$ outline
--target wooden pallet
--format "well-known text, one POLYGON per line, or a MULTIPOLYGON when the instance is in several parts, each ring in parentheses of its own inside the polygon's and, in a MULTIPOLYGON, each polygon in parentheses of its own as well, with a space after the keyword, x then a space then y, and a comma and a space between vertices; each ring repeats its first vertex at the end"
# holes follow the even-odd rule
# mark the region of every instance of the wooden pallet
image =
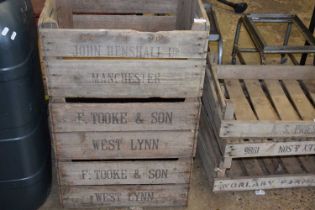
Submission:
POLYGON ((307 66, 303 67, 295 66, 218 66, 214 65, 206 74, 204 95, 202 99, 204 107, 203 116, 208 116, 204 119, 206 127, 212 123, 215 138, 218 142, 221 151, 224 155, 223 168, 229 168, 231 165, 232 158, 270 156, 279 156, 296 155, 315 154, 315 125, 314 92, 315 70, 313 66, 307 66))
POLYGON ((214 191, 235 191, 315 186, 315 155, 314 99, 314 67, 270 66, 217 66, 213 65, 206 72, 204 94, 202 100, 203 106, 200 119, 200 129, 198 141, 198 151, 204 167, 214 191))
POLYGON ((198 153, 207 176, 211 187, 214 192, 233 191, 259 190, 266 189, 306 187, 315 187, 315 155, 290 156, 259 157, 241 158, 232 159, 229 169, 223 168, 222 162, 224 158, 224 154, 221 153, 218 142, 215 139, 213 132, 205 132, 205 129, 201 127, 202 132, 199 133, 198 144, 198 153))

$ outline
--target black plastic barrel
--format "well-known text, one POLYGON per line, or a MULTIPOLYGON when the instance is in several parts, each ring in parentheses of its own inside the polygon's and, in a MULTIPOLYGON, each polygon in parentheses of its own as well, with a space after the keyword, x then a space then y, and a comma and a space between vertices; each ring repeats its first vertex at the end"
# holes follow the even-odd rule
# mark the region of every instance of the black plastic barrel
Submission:
POLYGON ((43 88, 41 79, 37 45, 37 32, 35 23, 33 19, 31 4, 29 0, 0 0, 0 210, 35 210, 43 203, 49 192, 51 181, 50 142, 48 129, 46 105, 44 99, 43 88))

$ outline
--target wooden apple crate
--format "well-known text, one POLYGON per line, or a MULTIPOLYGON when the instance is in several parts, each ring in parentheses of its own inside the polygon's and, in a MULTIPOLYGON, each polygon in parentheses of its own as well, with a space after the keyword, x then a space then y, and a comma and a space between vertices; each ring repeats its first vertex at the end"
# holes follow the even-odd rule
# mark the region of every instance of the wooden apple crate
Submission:
POLYGON ((65 207, 89 207, 94 208, 112 206, 187 206, 192 161, 199 123, 200 107, 206 61, 207 41, 209 30, 209 23, 201 1, 167 0, 158 1, 152 0, 133 0, 128 2, 120 0, 60 0, 52 1, 47 1, 39 22, 39 34, 41 42, 41 51, 50 102, 50 120, 60 191, 60 200, 65 207))
POLYGON ((315 70, 313 66, 232 66, 224 65, 220 66, 212 65, 206 72, 204 94, 202 100, 203 106, 201 117, 198 149, 205 168, 214 185, 214 191, 263 189, 292 187, 315 186, 314 166, 315 142, 315 127, 314 92, 315 70), (269 180, 271 185, 261 186, 269 180), (293 184, 286 184, 293 180, 297 182, 293 184), (259 186, 253 187, 257 182, 259 186))
POLYGON ((164 0, 160 1, 150 0, 134 0, 127 3, 121 0, 108 0, 104 1, 92 0, 87 1, 79 0, 72 1, 66 0, 48 0, 39 22, 39 35, 42 43, 41 50, 44 62, 46 66, 45 70, 49 96, 53 98, 77 97, 100 98, 150 98, 154 97, 175 98, 201 97, 206 60, 207 46, 208 46, 209 22, 204 9, 200 0, 164 0))
POLYGON ((92 208, 110 206, 187 206, 193 151, 199 119, 200 101, 184 102, 159 103, 50 103, 50 112, 51 128, 56 159, 56 163, 61 202, 66 207, 88 207, 92 208))

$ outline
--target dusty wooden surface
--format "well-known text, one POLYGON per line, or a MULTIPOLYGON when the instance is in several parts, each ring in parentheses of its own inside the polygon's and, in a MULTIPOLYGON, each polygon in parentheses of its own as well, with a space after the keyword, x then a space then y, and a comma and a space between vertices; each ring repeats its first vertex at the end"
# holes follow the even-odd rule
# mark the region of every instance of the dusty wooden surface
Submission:
MULTIPOLYGON (((315 193, 315 188, 275 190, 267 191, 265 196, 256 196, 254 192, 220 193, 215 194, 211 192, 206 180, 206 177, 197 158, 197 160, 194 165, 194 169, 192 177, 191 191, 189 201, 189 208, 158 208, 157 210, 232 210, 253 210, 277 209, 286 210, 290 209, 301 210, 310 210, 314 209, 315 203, 314 197, 315 193)), ((249 5, 247 12, 251 13, 260 11, 263 12, 284 12, 297 13, 306 25, 309 25, 310 18, 315 2, 308 0, 300 0, 296 1, 290 0, 245 0, 249 5)), ((237 21, 240 16, 235 14, 226 6, 216 3, 216 0, 210 0, 215 4, 219 23, 221 26, 221 31, 224 35, 224 44, 225 48, 223 61, 226 64, 230 63, 235 30, 237 21)), ((52 193, 40 210, 57 210, 61 208, 58 202, 58 197, 56 189, 56 185, 53 185, 52 193)), ((276 39, 281 39, 282 35, 275 35, 271 33, 268 37, 276 39)), ((139 210, 136 208, 129 208, 133 210, 139 210)), ((102 210, 107 210, 107 208, 103 208, 102 210)), ((150 208, 150 210, 156 210, 154 209, 150 208)))
MULTIPOLYGON (((273 209, 286 210, 290 209, 299 210, 310 210, 314 209, 315 203, 314 197, 315 193, 315 189, 313 188, 274 190, 266 191, 266 196, 257 196, 253 191, 232 193, 233 192, 221 193, 215 193, 211 192, 204 172, 201 168, 199 160, 197 159, 194 164, 192 179, 190 196, 189 197, 189 207, 185 208, 161 207, 163 208, 143 208, 145 209, 137 208, 92 208, 95 210, 253 210, 251 209, 260 210, 273 209)), ((59 210, 61 207, 58 201, 57 187, 54 183, 50 197, 40 209, 41 210, 59 210)), ((72 210, 70 209, 63 209, 66 210, 72 210)), ((86 208, 81 210, 87 210, 86 208)))

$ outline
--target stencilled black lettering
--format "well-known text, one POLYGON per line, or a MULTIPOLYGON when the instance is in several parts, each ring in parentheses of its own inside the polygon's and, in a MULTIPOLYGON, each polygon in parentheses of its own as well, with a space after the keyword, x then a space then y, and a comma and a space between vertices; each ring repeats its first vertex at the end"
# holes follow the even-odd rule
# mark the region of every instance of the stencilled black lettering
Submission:
POLYGON ((249 155, 258 154, 260 150, 260 147, 258 146, 246 146, 244 149, 244 154, 249 155))
POLYGON ((92 146, 93 150, 102 151, 120 151, 121 147, 122 142, 123 144, 123 139, 121 138, 114 138, 112 139, 92 139, 92 146))
POLYGON ((131 139, 130 142, 130 149, 133 150, 139 151, 144 150, 158 150, 159 148, 159 139, 131 139))
POLYGON ((127 124, 127 117, 128 113, 126 112, 112 112, 114 113, 108 112, 93 112, 91 113, 90 113, 92 117, 92 122, 94 125, 113 124, 127 124))
POLYGON ((167 179, 168 177, 168 169, 149 169, 148 174, 149 172, 148 178, 151 179, 156 179, 154 180, 163 179, 167 179))
POLYGON ((151 114, 151 124, 172 124, 173 122, 173 113, 171 112, 154 112, 152 113, 151 114))
POLYGON ((96 44, 79 44, 75 46, 75 56, 90 56, 88 57, 100 56, 101 54, 101 46, 96 44))
POLYGON ((160 73, 147 73, 149 72, 143 73, 125 73, 127 72, 121 73, 97 73, 95 72, 90 74, 90 79, 91 83, 100 84, 100 83, 107 84, 139 84, 137 85, 144 84, 159 84, 160 82, 160 73))
POLYGON ((132 192, 128 194, 129 201, 142 202, 153 201, 154 199, 154 192, 132 192))

